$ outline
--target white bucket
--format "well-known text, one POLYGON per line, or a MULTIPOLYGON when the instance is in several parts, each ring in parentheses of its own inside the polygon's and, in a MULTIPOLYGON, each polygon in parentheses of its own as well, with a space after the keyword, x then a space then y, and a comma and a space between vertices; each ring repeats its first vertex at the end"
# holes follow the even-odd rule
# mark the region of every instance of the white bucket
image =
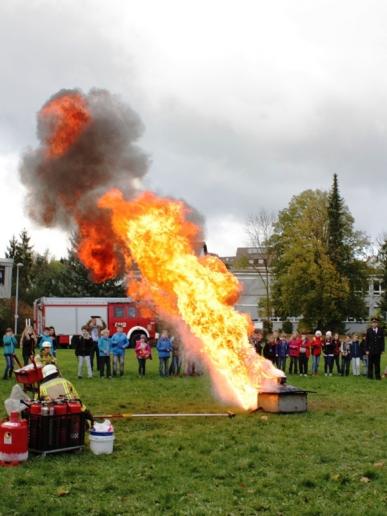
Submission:
POLYGON ((97 455, 102 454, 112 454, 113 450, 113 445, 115 437, 113 433, 106 435, 107 433, 90 432, 89 438, 90 444, 90 448, 93 453, 97 455))

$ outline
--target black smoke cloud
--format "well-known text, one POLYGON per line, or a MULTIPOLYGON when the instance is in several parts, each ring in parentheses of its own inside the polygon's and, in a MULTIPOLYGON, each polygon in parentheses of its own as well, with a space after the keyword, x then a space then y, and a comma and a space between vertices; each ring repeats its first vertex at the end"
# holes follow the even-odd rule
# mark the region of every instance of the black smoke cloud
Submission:
POLYGON ((86 95, 78 90, 62 90, 55 94, 47 103, 66 94, 80 94, 85 98, 91 118, 86 128, 68 150, 61 156, 54 158, 48 158, 45 143, 47 135, 52 129, 50 120, 38 116, 38 136, 40 143, 38 148, 26 151, 22 158, 20 169, 21 182, 27 187, 27 210, 30 217, 39 224, 48 227, 56 226, 68 230, 76 229, 74 215, 79 219, 92 220, 101 216, 97 207, 97 199, 105 192, 114 187, 121 189, 127 198, 131 198, 137 194, 141 188, 141 180, 148 170, 149 158, 136 143, 142 134, 144 127, 138 115, 118 97, 111 94, 107 90, 93 89, 86 95))

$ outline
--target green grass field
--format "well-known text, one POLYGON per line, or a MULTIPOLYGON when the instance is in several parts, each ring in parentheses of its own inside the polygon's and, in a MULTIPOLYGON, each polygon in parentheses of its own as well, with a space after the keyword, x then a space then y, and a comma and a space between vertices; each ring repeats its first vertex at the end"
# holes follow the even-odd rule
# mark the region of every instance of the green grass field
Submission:
MULTIPOLYGON (((387 381, 370 381, 363 377, 320 377, 309 378, 289 377, 289 383, 316 390, 317 394, 309 394, 309 411, 301 415, 281 415, 237 413, 236 418, 149 419, 114 421, 116 438, 113 456, 94 456, 87 447, 83 453, 31 457, 25 465, 0 469, 0 514, 88 514, 92 515, 125 514, 193 514, 250 515, 262 513, 281 515, 385 515, 387 511, 387 381)), ((147 377, 138 379, 132 349, 127 354, 125 377, 108 380, 98 378, 78 380, 75 375, 76 365, 73 350, 59 351, 59 361, 63 374, 75 384, 82 398, 93 413, 113 412, 222 412, 225 408, 213 396, 209 377, 159 379, 157 372, 157 360, 151 361, 147 377)), ((1 399, 6 399, 12 385, 12 381, 0 381, 1 399)))

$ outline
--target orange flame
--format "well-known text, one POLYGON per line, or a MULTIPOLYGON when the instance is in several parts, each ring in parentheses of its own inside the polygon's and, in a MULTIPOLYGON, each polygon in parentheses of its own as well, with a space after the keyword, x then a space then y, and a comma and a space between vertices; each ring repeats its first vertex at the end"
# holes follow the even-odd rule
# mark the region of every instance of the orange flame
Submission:
POLYGON ((43 121, 48 123, 48 130, 45 136, 45 141, 47 148, 47 158, 54 158, 62 156, 74 143, 86 127, 90 119, 90 115, 88 109, 86 100, 80 93, 68 93, 55 98, 48 102, 41 110, 38 117, 43 121))
MULTIPOLYGON (((115 239, 125 240, 127 259, 136 261, 141 273, 145 289, 161 312, 173 318, 181 318, 196 339, 191 339, 210 371, 217 391, 224 400, 235 402, 246 410, 257 407, 257 396, 259 385, 265 379, 284 375, 268 361, 258 355, 249 343, 248 335, 251 330, 251 323, 247 317, 234 310, 232 306, 240 293, 239 283, 218 258, 211 256, 199 258, 194 253, 195 240, 199 232, 198 226, 186 220, 187 209, 183 202, 161 198, 146 192, 133 201, 126 201, 118 190, 111 190, 99 200, 99 207, 111 210, 111 225, 115 239)), ((85 257, 93 255, 94 242, 92 235, 82 242, 80 252, 88 267, 93 266, 93 260, 89 261, 85 257)))

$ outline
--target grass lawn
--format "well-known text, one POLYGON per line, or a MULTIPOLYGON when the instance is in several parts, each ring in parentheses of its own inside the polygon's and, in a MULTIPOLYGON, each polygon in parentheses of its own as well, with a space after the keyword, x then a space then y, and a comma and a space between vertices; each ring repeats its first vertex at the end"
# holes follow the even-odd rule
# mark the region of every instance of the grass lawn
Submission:
MULTIPOLYGON (((383 515, 387 514, 387 381, 370 381, 365 378, 320 377, 311 378, 290 377, 288 383, 318 391, 309 395, 309 412, 301 415, 271 415, 238 413, 235 418, 140 419, 114 421, 116 439, 113 456, 95 456, 87 449, 81 454, 50 455, 43 459, 34 455, 24 466, 0 469, 0 514, 88 514, 92 515, 115 514, 236 514, 251 515, 259 513, 283 515, 383 515)), ((212 396, 211 385, 207 377, 161 379, 157 373, 157 360, 148 363, 149 369, 146 379, 138 379, 132 349, 127 354, 125 377, 108 380, 98 378, 77 380, 75 373, 76 364, 73 350, 59 351, 59 361, 63 374, 75 384, 83 400, 93 413, 114 412, 222 412, 225 408, 212 396)), ((6 398, 12 385, 11 381, 0 381, 1 400, 6 398)))

